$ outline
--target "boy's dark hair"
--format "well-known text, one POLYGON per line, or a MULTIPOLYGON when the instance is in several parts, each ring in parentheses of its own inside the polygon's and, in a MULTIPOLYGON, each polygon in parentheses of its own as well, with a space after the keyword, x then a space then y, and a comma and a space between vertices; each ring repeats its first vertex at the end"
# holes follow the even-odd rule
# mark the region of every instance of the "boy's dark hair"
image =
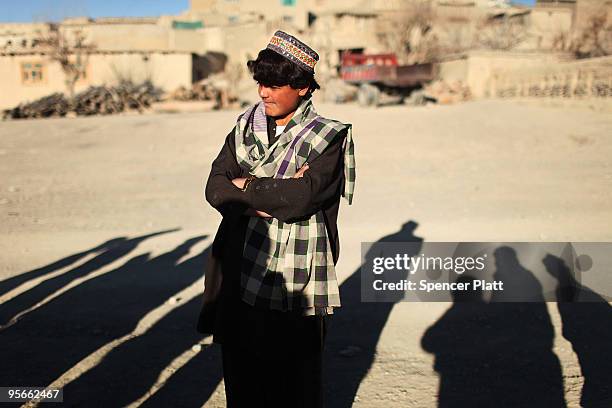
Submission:
POLYGON ((314 74, 308 72, 286 58, 274 51, 269 49, 262 49, 259 53, 256 59, 247 61, 247 66, 252 75, 254 80, 265 86, 281 86, 288 85, 295 89, 308 87, 309 89, 303 99, 309 99, 314 91, 321 88, 314 77, 314 74))

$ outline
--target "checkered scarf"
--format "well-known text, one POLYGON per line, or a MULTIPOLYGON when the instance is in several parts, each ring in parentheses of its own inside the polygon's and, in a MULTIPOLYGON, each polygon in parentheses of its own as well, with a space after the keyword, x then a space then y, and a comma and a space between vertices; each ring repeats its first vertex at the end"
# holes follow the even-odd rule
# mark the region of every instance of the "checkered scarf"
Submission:
MULTIPOLYGON (((282 311, 295 310, 307 315, 318 313, 333 313, 333 307, 340 306, 339 291, 330 243, 327 234, 323 210, 304 221, 286 223, 274 218, 251 217, 248 224, 244 246, 241 276, 242 298, 249 304, 282 311)), ((274 144, 267 146, 267 128, 265 105, 261 102, 251 107, 239 117, 235 129, 235 144, 238 163, 256 177, 292 178, 306 162, 311 162, 322 153, 340 131, 347 129, 347 136, 344 141, 344 172, 345 178, 343 195, 351 205, 355 181, 355 169, 354 148, 350 125, 318 116, 311 101, 306 100, 301 103, 283 132, 274 144)))

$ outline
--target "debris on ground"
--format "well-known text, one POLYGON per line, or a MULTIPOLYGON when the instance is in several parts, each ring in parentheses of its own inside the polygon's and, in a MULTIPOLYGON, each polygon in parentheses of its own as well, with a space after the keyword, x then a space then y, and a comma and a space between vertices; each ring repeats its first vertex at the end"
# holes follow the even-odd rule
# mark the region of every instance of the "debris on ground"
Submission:
POLYGON ((468 86, 460 81, 454 81, 449 83, 441 80, 437 80, 429 84, 424 87, 424 92, 427 97, 434 100, 440 104, 451 104, 464 101, 471 99, 471 94, 468 86))
POLYGON ((164 100, 185 101, 215 101, 214 109, 224 109, 232 107, 236 105, 240 106, 239 98, 233 90, 228 76, 223 72, 211 75, 210 76, 193 84, 190 89, 182 86, 171 92, 164 95, 164 100))
POLYGON ((337 103, 345 103, 357 100, 358 86, 348 83, 340 78, 334 78, 327 81, 323 89, 324 93, 324 99, 326 102, 337 103))

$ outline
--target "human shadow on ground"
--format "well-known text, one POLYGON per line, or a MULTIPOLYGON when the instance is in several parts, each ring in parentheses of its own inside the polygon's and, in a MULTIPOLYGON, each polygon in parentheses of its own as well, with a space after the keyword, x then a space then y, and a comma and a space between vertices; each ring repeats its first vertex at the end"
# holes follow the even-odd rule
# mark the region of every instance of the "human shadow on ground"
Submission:
MULTIPOLYGON (((493 279, 504 281, 504 293, 515 299, 536 299, 536 302, 519 302, 495 303, 499 298, 494 291, 490 303, 485 302, 480 292, 473 291, 470 296, 454 292, 453 305, 422 336, 422 348, 435 356, 434 370, 439 374, 438 406, 442 408, 451 407, 565 407, 563 381, 559 359, 553 352, 554 329, 542 293, 542 286, 530 271, 520 264, 515 251, 508 247, 499 247, 494 251, 496 271, 493 279)), ((461 278, 467 280, 469 275, 461 278)))
POLYGON ((558 310, 561 317, 563 337, 571 343, 573 349, 577 356, 584 379, 580 403, 581 407, 589 408, 612 407, 612 355, 611 351, 612 339, 612 307, 603 297, 589 288, 580 284, 575 278, 567 265, 561 258, 548 254, 543 260, 546 270, 556 279, 558 284, 556 292, 558 310))
MULTIPOLYGON (((72 282, 77 279, 82 278, 117 260, 133 251, 139 244, 147 239, 166 233, 172 232, 175 230, 167 230, 129 239, 123 237, 110 240, 100 247, 103 252, 81 265, 40 283, 26 291, 0 304, 0 326, 6 325, 20 313, 27 310, 72 282)), ((63 259, 48 266, 23 274, 11 279, 6 285, 8 287, 20 281, 27 281, 44 272, 46 274, 58 269, 61 265, 65 265, 71 260, 75 262, 82 257, 81 253, 63 259)), ((90 253, 93 249, 85 252, 90 253)))
MULTIPOLYGON (((360 384, 373 364, 379 339, 395 303, 402 301, 400 296, 395 301, 370 303, 361 302, 361 292, 362 276, 359 268, 340 285, 340 291, 342 307, 334 311, 334 315, 329 320, 329 328, 326 342, 325 359, 325 374, 326 380, 325 390, 327 406, 334 408, 352 407, 360 384)), ((382 238, 376 242, 423 242, 422 238, 415 236, 414 232, 418 224, 413 221, 408 221, 402 225, 399 231, 382 238)), ((407 253, 408 256, 416 255, 420 249, 420 245, 414 248, 414 253, 407 253)), ((398 280, 406 278, 408 272, 404 271, 402 276, 394 275, 398 280)), ((366 254, 367 259, 373 254, 366 254)))
MULTIPOLYGON (((64 394, 70 396, 70 402, 79 405, 87 406, 93 395, 99 407, 126 406, 147 394, 164 371, 171 376, 161 384, 157 384, 152 395, 147 397, 142 406, 155 407, 200 407, 207 401, 222 379, 220 354, 215 347, 205 347, 200 353, 190 350, 205 337, 195 331, 195 321, 201 305, 201 297, 197 296, 172 310, 139 336, 132 338, 116 347, 96 366, 69 384, 64 389, 64 394), (178 367, 173 361, 186 352, 178 364, 185 364, 178 367)), ((151 283, 155 288, 143 289, 142 293, 146 296, 165 287, 169 283, 166 279, 183 281, 185 285, 202 276, 203 265, 208 256, 208 250, 177 265, 172 269, 173 278, 169 276, 151 283)), ((147 268, 148 272, 156 275, 165 274, 164 266, 147 268)))
MULTIPOLYGON (((182 261, 192 247, 206 237, 200 236, 189 239, 171 251, 152 258, 147 254, 133 257, 120 267, 81 283, 24 316, 14 324, 0 331, 0 359, 3 363, 0 372, 0 384, 13 385, 46 386, 100 348, 131 333, 145 315, 168 301, 172 296, 191 285, 202 276, 206 251, 182 261)), ((64 390, 64 402, 71 406, 124 406, 146 393, 155 383, 164 370, 172 370, 171 363, 204 337, 194 331, 194 326, 201 299, 197 297, 170 310, 141 335, 127 340, 111 351, 95 366, 67 385, 64 390)), ((158 406, 201 406, 210 396, 220 381, 220 359, 214 347, 187 357, 188 362, 164 384, 152 398, 161 398, 158 406)), ((126 240, 124 248, 114 248, 114 260, 134 249, 135 240, 126 240)), ((91 266, 86 269, 88 274, 94 270, 91 266)), ((103 266, 109 262, 98 262, 103 266)))
POLYGON ((107 251, 127 241, 126 237, 121 237, 109 240, 97 246, 69 256, 56 261, 50 264, 0 281, 0 296, 8 292, 26 282, 46 275, 58 270, 69 266, 77 262, 89 254, 103 251, 107 251))

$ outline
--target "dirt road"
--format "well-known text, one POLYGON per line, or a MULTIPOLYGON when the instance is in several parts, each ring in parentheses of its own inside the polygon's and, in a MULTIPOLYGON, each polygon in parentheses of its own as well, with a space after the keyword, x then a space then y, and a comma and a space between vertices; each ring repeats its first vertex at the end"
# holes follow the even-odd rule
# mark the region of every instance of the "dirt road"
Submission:
MULTIPOLYGON (((0 122, 0 324, 7 325, 0 332, 3 366, 0 385, 63 385, 66 402, 98 401, 101 406, 224 406, 218 349, 192 331, 198 301, 204 256, 220 218, 204 201, 203 186, 212 162, 239 111, 184 114, 104 117, 0 122)), ((520 385, 525 367, 516 365, 505 377, 491 371, 456 370, 450 373, 443 354, 425 351, 427 344, 453 348, 452 336, 437 337, 431 326, 454 309, 447 303, 397 303, 362 309, 355 297, 361 244, 395 234, 435 241, 612 241, 612 116, 585 110, 523 106, 509 102, 483 101, 452 106, 361 108, 351 105, 319 105, 319 113, 353 124, 358 170, 354 204, 349 207, 343 201, 339 222, 342 249, 337 271, 349 300, 330 329, 327 378, 330 406, 394 407, 434 407, 450 395, 467 402, 473 395, 520 385), (480 389, 465 389, 475 384, 458 381, 438 397, 440 380, 481 375, 480 389)), ((563 325, 556 304, 547 304, 535 311, 515 310, 501 316, 537 315, 552 325, 542 335, 552 342, 547 351, 561 362, 562 382, 556 385, 569 406, 579 406, 584 378, 575 351, 562 334, 563 325)), ((454 334, 476 350, 490 343, 486 333, 454 334)), ((594 345, 608 351, 602 358, 610 360, 609 346, 594 345)), ((609 308, 600 317, 610 319, 609 308)))

